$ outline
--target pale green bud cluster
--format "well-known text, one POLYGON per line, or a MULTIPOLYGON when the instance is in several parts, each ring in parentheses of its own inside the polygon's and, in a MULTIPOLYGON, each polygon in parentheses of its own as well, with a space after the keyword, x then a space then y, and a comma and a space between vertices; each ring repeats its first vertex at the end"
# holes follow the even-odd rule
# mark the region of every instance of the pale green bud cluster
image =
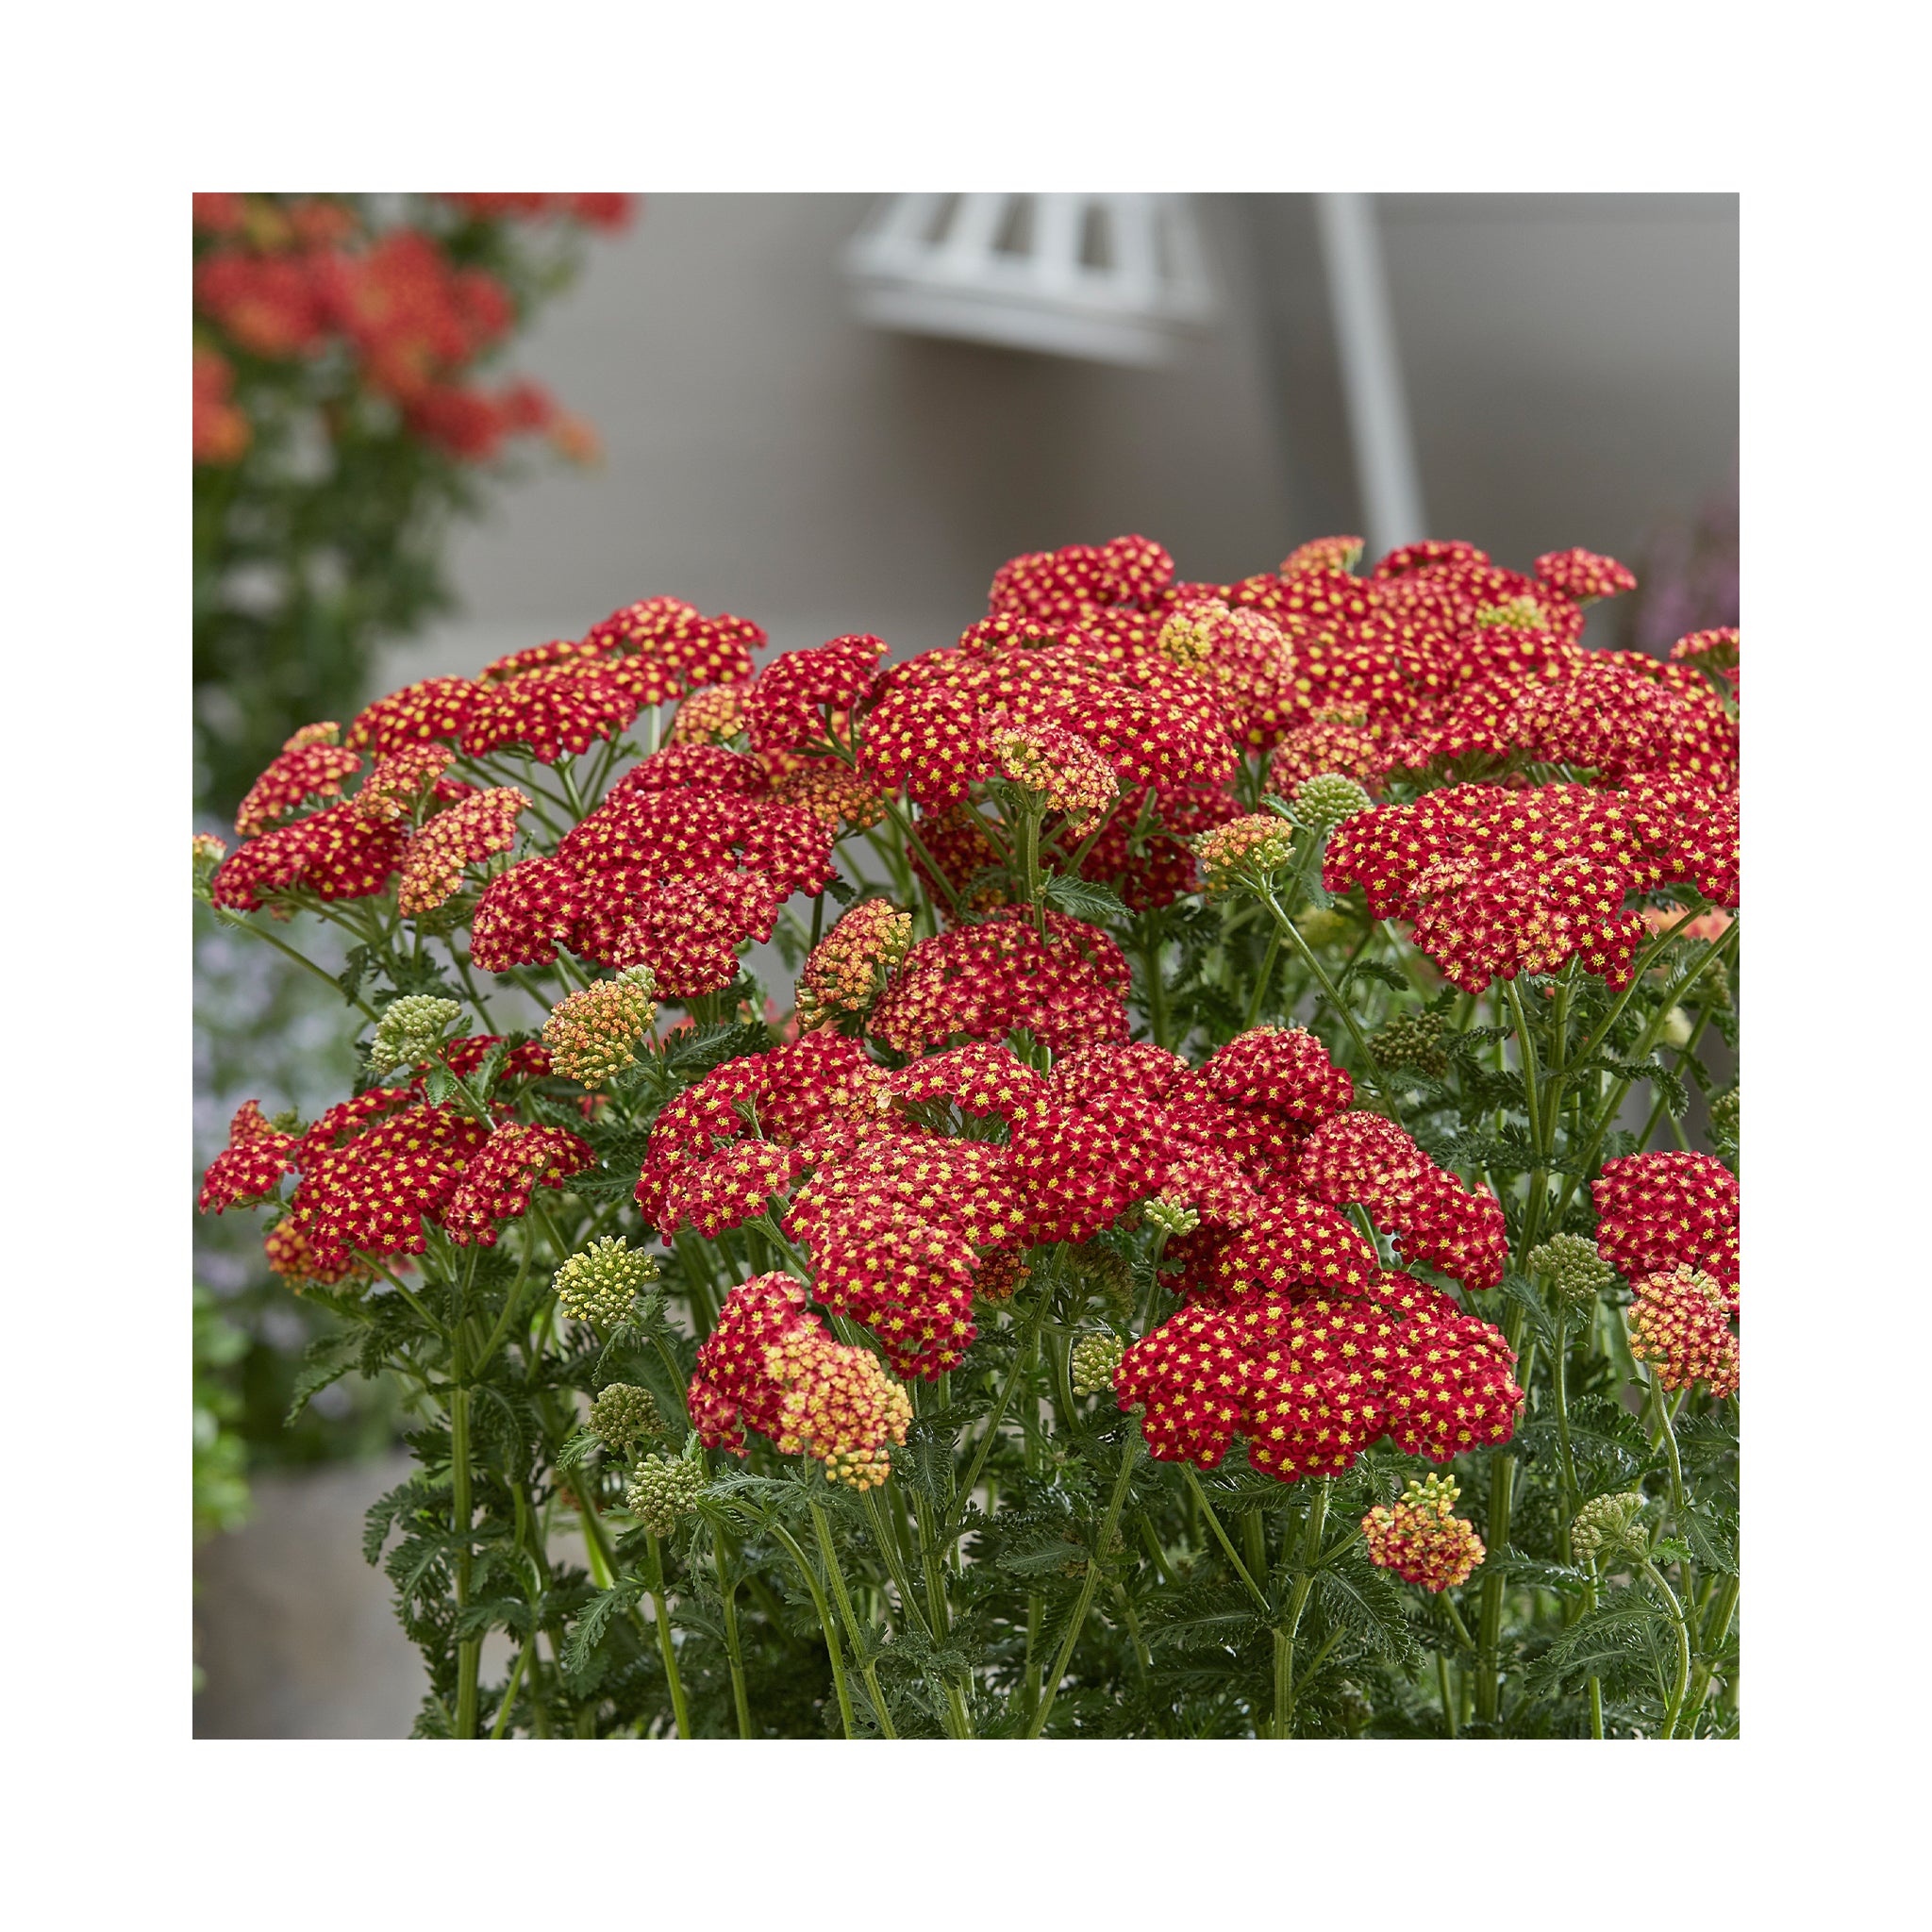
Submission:
POLYGON ((1735 1147, 1739 1140, 1740 1122, 1740 1092, 1739 1088, 1734 1088, 1715 1097, 1709 1104, 1708 1118, 1713 1137, 1735 1147))
POLYGON ((1641 1521, 1645 1500, 1641 1493, 1633 1491, 1597 1497, 1585 1504, 1571 1524, 1571 1545, 1574 1556, 1580 1560, 1626 1554, 1641 1557, 1647 1552, 1641 1521))
POLYGON ((626 1507, 647 1530, 659 1537, 669 1536, 680 1517, 691 1512, 707 1486, 707 1474, 701 1462, 656 1455, 647 1457, 633 1471, 625 1494, 626 1507))
POLYGON ((1093 1333, 1080 1337, 1073 1347, 1070 1363, 1073 1391, 1077 1396, 1084 1397, 1113 1390, 1116 1375, 1124 1353, 1124 1344, 1112 1334, 1093 1333))
POLYGON ((1594 1242, 1583 1236, 1558 1232, 1530 1251, 1525 1258, 1530 1273, 1548 1282, 1558 1301, 1575 1309, 1592 1306, 1615 1279, 1615 1271, 1602 1259, 1594 1242))
POLYGON ((570 1257, 556 1273, 553 1280, 560 1310, 565 1316, 605 1327, 615 1325, 628 1314, 638 1292, 660 1272, 655 1258, 630 1250, 621 1237, 607 1236, 570 1257))
POLYGON ((1369 794, 1357 781, 1343 774, 1329 773, 1309 777, 1296 790, 1292 800, 1296 815, 1306 825, 1324 831, 1371 806, 1369 794))
POLYGON ((1169 1235, 1183 1235, 1192 1232, 1199 1224, 1199 1214, 1193 1208, 1157 1196, 1147 1200, 1143 1208, 1145 1219, 1151 1226, 1169 1235))
POLYGON ((397 997, 384 1010, 369 1053, 369 1067, 378 1074, 385 1074, 400 1067, 418 1064, 430 1058, 449 1029, 461 1018, 462 1008, 458 1002, 425 993, 397 997))
POLYGON ((626 1457, 647 1441, 664 1434, 664 1427, 654 1399, 648 1391, 634 1385, 614 1382, 599 1392, 591 1404, 589 1420, 591 1429, 608 1449, 626 1457))
POLYGON ((1330 943, 1346 936, 1351 930, 1351 923, 1345 914, 1331 908, 1310 908, 1300 914, 1294 921, 1297 929, 1310 945, 1318 946, 1330 943))
POLYGON ((1411 1066, 1432 1078, 1442 1078, 1448 1071, 1448 1058, 1441 1046, 1442 1022, 1441 1014, 1425 1009, 1395 1016, 1369 1040, 1371 1053, 1378 1065, 1387 1068, 1411 1066))

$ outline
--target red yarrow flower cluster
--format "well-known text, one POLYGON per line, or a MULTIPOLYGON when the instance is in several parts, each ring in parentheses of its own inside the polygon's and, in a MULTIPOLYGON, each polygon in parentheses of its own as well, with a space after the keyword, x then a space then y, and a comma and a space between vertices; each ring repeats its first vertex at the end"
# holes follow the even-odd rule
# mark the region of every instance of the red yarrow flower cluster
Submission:
POLYGON ((1392 1569, 1406 1580, 1434 1592, 1465 1583, 1486 1556, 1486 1548, 1472 1523, 1452 1513, 1460 1487, 1452 1479, 1435 1475, 1409 1483, 1393 1508, 1377 1505, 1362 1518, 1361 1527, 1371 1561, 1378 1567, 1392 1569))
POLYGON ((772 1438, 782 1453, 808 1455, 824 1463, 827 1476, 861 1490, 875 1486, 890 1474, 890 1447, 904 1442, 911 1416, 909 1398, 865 1350, 837 1342, 808 1309, 806 1289, 788 1275, 768 1273, 733 1288, 712 1332, 701 1347, 686 1402, 693 1425, 705 1446, 743 1454, 748 1427, 772 1438))
POLYGON ((1598 1217, 1597 1244, 1602 1257, 1633 1282, 1642 1276, 1687 1266, 1708 1274, 1735 1295, 1740 1280, 1740 1187, 1736 1176, 1712 1156, 1691 1152, 1671 1150, 1628 1156, 1607 1162, 1591 1188, 1598 1217))
POLYGON ((1141 1426, 1154 1457, 1216 1467, 1238 1436, 1244 1438, 1252 1466, 1283 1481, 1345 1472, 1370 1444, 1385 1436, 1405 1453, 1438 1461, 1508 1440, 1524 1392, 1509 1375, 1512 1358, 1498 1330, 1461 1313, 1447 1296, 1405 1275, 1382 1274, 1361 1294, 1348 1297, 1266 1295, 1229 1304, 1197 1303, 1175 1315, 1126 1351, 1115 1381, 1123 1410, 1142 1409, 1141 1426))
POLYGON ((1521 791, 1498 786, 1460 786, 1426 794, 1412 805, 1374 807, 1345 821, 1330 838, 1323 881, 1332 893, 1361 886, 1372 917, 1413 921, 1413 939, 1459 988, 1480 993, 1493 978, 1557 971, 1573 958, 1614 986, 1626 983, 1647 931, 1626 896, 1685 882, 1720 903, 1737 903, 1735 793, 1727 819, 1722 796, 1695 789, 1649 787, 1618 794, 1566 783, 1521 791))
POLYGON ((1669 1391, 1686 1390, 1702 1379, 1713 1397, 1720 1399, 1737 1393, 1740 1383, 1740 1342, 1730 1324, 1740 1299, 1735 1286, 1727 1290, 1705 1271, 1681 1263, 1670 1270, 1639 1276, 1633 1283, 1633 1300, 1625 1315, 1633 1358, 1654 1364, 1658 1382, 1669 1391))
POLYGON ((778 802, 756 759, 717 747, 674 746, 640 762, 587 818, 560 841, 556 854, 526 860, 493 878, 478 904, 472 927, 472 957, 492 973, 552 960, 559 944, 609 967, 649 966, 661 994, 689 998, 725 985, 736 974, 737 947, 748 939, 769 940, 781 903, 794 891, 818 892, 831 876, 829 830, 810 811, 778 802))

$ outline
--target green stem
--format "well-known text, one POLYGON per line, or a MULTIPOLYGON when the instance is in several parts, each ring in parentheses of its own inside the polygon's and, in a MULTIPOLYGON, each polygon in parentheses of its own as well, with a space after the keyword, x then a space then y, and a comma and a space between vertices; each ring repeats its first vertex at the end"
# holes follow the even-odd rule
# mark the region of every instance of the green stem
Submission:
POLYGON ((1301 1619, 1313 1585, 1320 1542, 1330 1500, 1330 1480, 1324 1476, 1319 1483, 1304 1526, 1300 1569, 1285 1628, 1276 1632, 1275 1705, 1275 1738, 1287 1739, 1290 1735, 1296 1692, 1293 1671, 1293 1651, 1301 1619))
POLYGON ((804 1551, 785 1527, 774 1522, 764 1526, 791 1557, 811 1596, 826 1643, 844 1738, 849 1741, 856 1739, 856 1724, 844 1670, 842 1650, 836 1624, 816 1574, 804 1551))
POLYGON ((1195 1499, 1215 1537, 1235 1571, 1257 1607, 1266 1614, 1269 1607, 1267 1598, 1237 1551, 1210 1503, 1191 1465, 1183 1463, 1183 1472, 1195 1499))
POLYGON ((864 1657, 864 1643, 823 1507, 814 1499, 808 1507, 840 1613, 857 1656, 860 1657, 860 1672, 870 1694, 878 1724, 886 1739, 896 1740, 897 1734, 872 1662, 864 1657))
POLYGON ((489 1735, 491 1740, 500 1740, 504 1735, 523 1675, 537 1641, 535 1628, 519 1653, 503 1694, 497 1714, 489 1735))
POLYGON ((1437 1651, 1436 1660, 1439 1688, 1448 1737, 1453 1740, 1459 1734, 1457 1708, 1457 1699, 1452 1694, 1446 1653, 1437 1651))
POLYGON ((735 1605, 738 1581, 728 1573, 725 1556, 725 1540, 722 1530, 713 1526, 712 1548, 721 1598, 727 1656, 732 1684, 735 1711, 741 1739, 749 1740, 755 1735, 749 1709, 746 1678, 735 1605))
MULTIPOLYGON (((456 1574, 456 1597, 458 1613, 467 1607, 471 1591, 473 1555, 469 1541, 472 1520, 469 1416, 470 1390, 459 1378, 451 1400, 453 1513, 453 1530, 458 1540, 456 1574)), ((470 1739, 476 1735, 478 1674, 481 1637, 463 1638, 458 1646, 458 1684, 455 1727, 458 1738, 470 1739)), ((463 1376, 461 1331, 458 1324, 457 1344, 457 1375, 463 1376)))
POLYGON ((1265 995, 1273 977, 1274 965, 1281 943, 1281 933, 1277 929, 1271 936, 1243 1022, 1242 1031, 1252 1030, 1257 1024, 1263 1008, 1265 995))
POLYGON ((1688 1689, 1690 1664, 1690 1642, 1684 1612, 1676 1595, 1654 1563, 1645 1557, 1641 1565, 1647 1577, 1665 1598, 1675 1630, 1678 1656, 1676 1675, 1665 1714, 1662 1736, 1667 1740, 1673 1737, 1688 1689))
POLYGON ((1091 1607, 1103 1570, 1106 1554, 1112 1540, 1125 1500, 1141 1439, 1138 1428, 1130 1428, 1108 1506, 1099 1530, 1094 1553, 1089 1560, 1081 1593, 1044 1689, 1044 1695, 1024 1734, 1029 1738, 1039 1738, 1047 1722, 1091 1607))
POLYGON ((669 1686, 677 1736, 688 1740, 692 1736, 686 1698, 677 1661, 669 1615, 661 1545, 656 1534, 646 1530, 646 1544, 652 1565, 652 1580, 649 1588, 659 1651, 669 1686))
POLYGON ((1279 906, 1272 891, 1260 895, 1280 933, 1299 954, 1304 964, 1344 1025, 1356 1048, 1360 1068, 1357 1077, 1371 1089, 1382 1110, 1390 1119, 1399 1121, 1399 1112, 1383 1085, 1368 1042, 1355 1015, 1342 999, 1311 948, 1279 906))

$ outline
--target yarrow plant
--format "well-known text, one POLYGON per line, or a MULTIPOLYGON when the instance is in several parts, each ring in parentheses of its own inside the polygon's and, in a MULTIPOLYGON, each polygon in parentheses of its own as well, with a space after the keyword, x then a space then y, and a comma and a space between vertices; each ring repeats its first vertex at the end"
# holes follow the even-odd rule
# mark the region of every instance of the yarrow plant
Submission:
POLYGON ((1128 537, 1012 558, 955 645, 900 661, 864 635, 757 662, 758 626, 659 595, 462 677, 437 677, 297 732, 247 794, 232 851, 195 841, 194 889, 209 913, 338 985, 359 1040, 357 1088, 309 1122, 251 1100, 203 1180, 204 1210, 264 1209, 271 1266, 339 1324, 302 1384, 390 1374, 409 1391, 419 1472, 375 1507, 367 1534, 429 1674, 419 1736, 1730 1737, 1737 1728, 1738 1091, 1703 1056, 1738 1041, 1736 633, 1659 658, 1582 647, 1583 607, 1632 586, 1615 560, 1572 550, 1514 572, 1465 542, 1410 544, 1362 572, 1358 539, 1321 539, 1238 584, 1183 582, 1158 543, 1128 537), (796 981, 768 994, 746 958, 769 941, 796 981), (1710 1099, 1713 1152, 1690 1145, 1693 1091, 1710 1099), (489 1632, 508 1635, 508 1667, 485 1673, 489 1632))

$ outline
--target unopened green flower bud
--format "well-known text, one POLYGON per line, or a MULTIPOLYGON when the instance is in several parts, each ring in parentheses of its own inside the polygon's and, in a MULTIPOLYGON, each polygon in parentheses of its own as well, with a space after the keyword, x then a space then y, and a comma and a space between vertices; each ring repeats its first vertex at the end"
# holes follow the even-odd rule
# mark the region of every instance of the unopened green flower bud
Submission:
POLYGON ((681 1516, 691 1512, 707 1486, 707 1474, 701 1462, 656 1455, 647 1457, 635 1468, 625 1492, 626 1506, 647 1530, 659 1537, 669 1536, 681 1516))
POLYGON ((1642 1494, 1633 1491, 1597 1497, 1585 1504, 1571 1525, 1571 1548, 1577 1560, 1612 1557, 1622 1554, 1642 1556, 1647 1548, 1640 1522, 1645 1502, 1642 1494))
POLYGON ((1193 1208, 1157 1196, 1144 1203, 1143 1212, 1149 1224, 1158 1230, 1170 1235, 1184 1235, 1191 1232, 1199 1225, 1199 1214, 1193 1208))
POLYGON ((656 1402, 648 1391, 634 1385, 614 1382, 600 1391, 591 1404, 589 1420, 591 1429, 606 1446, 620 1456, 629 1457, 645 1442, 665 1433, 656 1402))
POLYGON ((555 1274, 554 1282, 560 1311, 568 1317, 606 1327, 616 1325, 628 1314, 638 1292, 660 1272, 655 1258, 630 1250, 621 1237, 607 1236, 570 1257, 555 1274))
POLYGON ((1709 1103, 1708 1119, 1713 1136, 1735 1146, 1739 1139, 1740 1121, 1740 1093, 1739 1088, 1734 1087, 1716 1097, 1709 1103))
POLYGON ((1525 1258, 1529 1271, 1548 1283, 1557 1301, 1575 1309, 1592 1306, 1615 1279, 1615 1271, 1600 1257, 1596 1245, 1588 1237, 1559 1232, 1530 1251, 1525 1258))
POLYGON ((1308 778, 1296 791, 1292 798, 1296 814, 1305 824, 1325 831, 1349 817, 1368 808, 1372 803, 1366 790, 1355 779, 1340 774, 1327 773, 1308 778))
POLYGON ((1377 1064, 1385 1068, 1413 1067, 1432 1078, 1442 1078, 1448 1071, 1448 1058, 1441 1046, 1442 1020, 1439 1013, 1424 1009, 1396 1016, 1369 1039, 1370 1049, 1377 1064))
POLYGON ((1080 1337, 1073 1347, 1070 1365, 1073 1391, 1076 1396, 1085 1397, 1111 1390, 1124 1352, 1124 1344, 1114 1335, 1104 1333, 1091 1333, 1080 1337))
POLYGON ((370 1068, 380 1075, 401 1067, 422 1063, 431 1058, 449 1027, 461 1018, 462 1009, 458 1002, 427 994, 399 996, 385 1008, 369 1052, 370 1068))
POLYGON ((1692 993, 1707 1009, 1728 1011, 1733 1004, 1733 992, 1725 960, 1717 958, 1707 965, 1692 993))

